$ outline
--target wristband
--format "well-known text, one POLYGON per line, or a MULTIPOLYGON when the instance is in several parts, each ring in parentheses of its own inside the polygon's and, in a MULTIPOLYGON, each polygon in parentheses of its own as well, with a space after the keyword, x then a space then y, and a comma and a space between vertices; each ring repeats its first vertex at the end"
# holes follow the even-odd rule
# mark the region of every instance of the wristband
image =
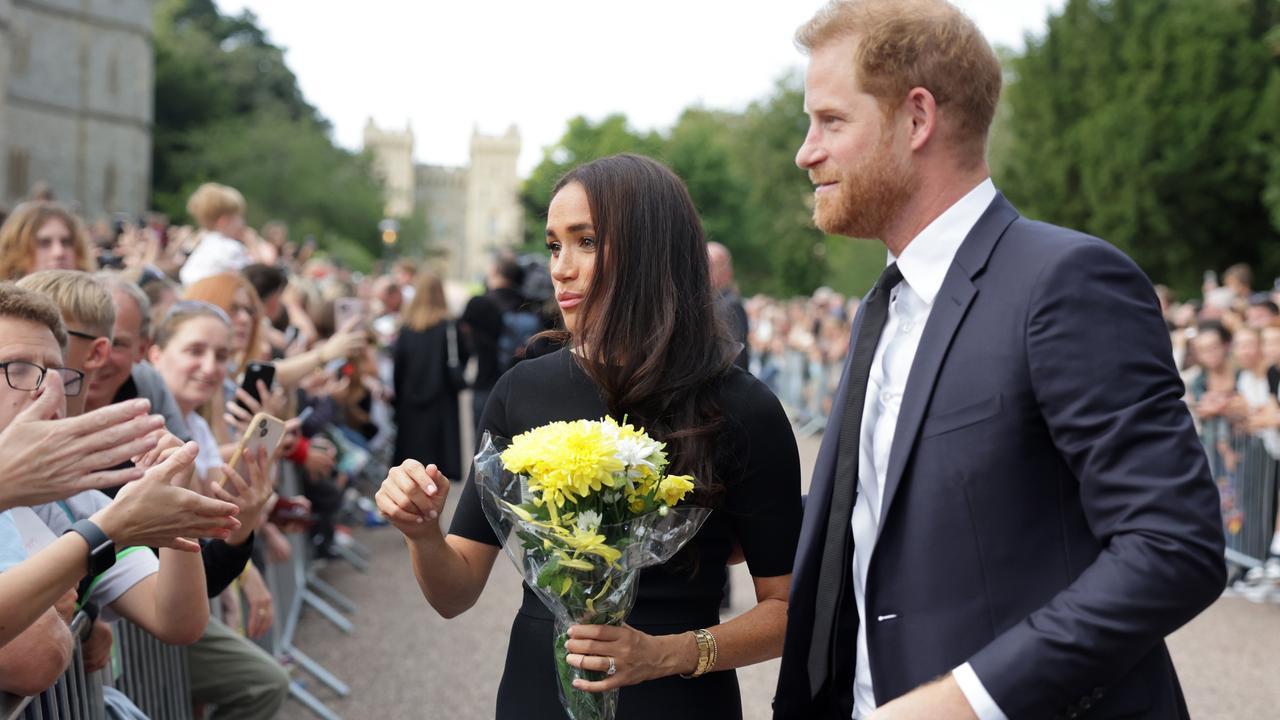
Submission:
POLYGON ((85 540, 89 547, 88 560, 88 576, 95 577, 100 575, 115 564, 116 558, 114 543, 96 524, 89 520, 84 519, 76 522, 64 534, 74 532, 78 534, 85 540))

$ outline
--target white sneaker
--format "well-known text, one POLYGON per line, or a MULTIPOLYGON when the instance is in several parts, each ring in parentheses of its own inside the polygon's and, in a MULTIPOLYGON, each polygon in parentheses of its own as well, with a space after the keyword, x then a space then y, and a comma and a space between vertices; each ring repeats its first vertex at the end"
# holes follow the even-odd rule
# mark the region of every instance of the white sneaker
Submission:
POLYGON ((1280 557, 1269 557, 1264 566, 1264 577, 1268 580, 1276 581, 1280 579, 1280 557))

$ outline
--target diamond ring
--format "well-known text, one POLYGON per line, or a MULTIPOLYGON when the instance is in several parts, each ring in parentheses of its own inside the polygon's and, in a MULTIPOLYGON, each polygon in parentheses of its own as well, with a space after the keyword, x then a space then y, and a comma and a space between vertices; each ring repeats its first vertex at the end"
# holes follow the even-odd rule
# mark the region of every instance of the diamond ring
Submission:
POLYGON ((609 664, 606 673, 607 676, 612 676, 616 674, 617 670, 615 658, 609 656, 609 664))

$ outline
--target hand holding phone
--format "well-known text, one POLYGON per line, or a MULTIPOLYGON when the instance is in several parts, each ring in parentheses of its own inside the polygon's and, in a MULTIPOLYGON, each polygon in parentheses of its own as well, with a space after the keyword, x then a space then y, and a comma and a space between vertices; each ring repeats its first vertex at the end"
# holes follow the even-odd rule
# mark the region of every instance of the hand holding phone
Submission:
MULTIPOLYGON (((242 383, 241 388, 255 400, 261 403, 263 399, 259 390, 258 382, 261 381, 266 387, 268 391, 272 388, 276 369, 273 363, 255 362, 250 362, 246 369, 242 383)), ((237 398, 236 402, 247 411, 253 411, 237 398)))
MULTIPOLYGON (((228 464, 243 478, 247 480, 250 476, 245 459, 260 451, 264 451, 269 461, 275 453, 285 433, 285 422, 265 413, 259 413, 253 417, 241 438, 228 464)), ((225 475, 219 482, 219 487, 224 487, 227 479, 225 475)))

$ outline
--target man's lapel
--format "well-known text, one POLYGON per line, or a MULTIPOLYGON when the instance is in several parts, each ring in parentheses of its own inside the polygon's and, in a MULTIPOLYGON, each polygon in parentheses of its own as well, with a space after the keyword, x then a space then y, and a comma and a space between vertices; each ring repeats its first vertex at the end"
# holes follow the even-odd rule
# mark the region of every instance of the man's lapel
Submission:
POLYGON ((995 198, 966 237, 948 270, 933 306, 912 364, 900 410, 888 463, 878 533, 882 532, 894 497, 903 477, 906 461, 915 442, 943 362, 959 327, 978 292, 972 280, 984 269, 997 240, 1019 214, 998 192, 995 198))

